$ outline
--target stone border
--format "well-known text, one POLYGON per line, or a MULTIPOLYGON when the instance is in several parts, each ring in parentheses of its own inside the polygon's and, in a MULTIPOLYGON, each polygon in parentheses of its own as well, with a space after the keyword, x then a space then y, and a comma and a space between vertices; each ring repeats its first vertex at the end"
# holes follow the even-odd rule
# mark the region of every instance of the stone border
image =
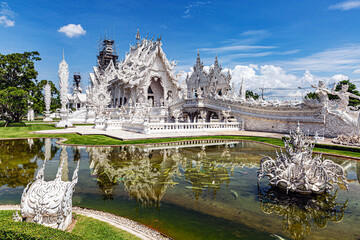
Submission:
MULTIPOLYGON (((152 228, 146 226, 142 224, 132 220, 109 213, 101 211, 79 207, 73 207, 72 209, 74 213, 82 215, 96 219, 100 221, 105 222, 120 229, 128 232, 144 240, 173 240, 169 237, 152 228)), ((9 205, 0 205, 0 210, 20 210, 20 205, 9 205)))
MULTIPOLYGON (((72 144, 62 143, 64 142, 68 140, 69 139, 58 137, 47 137, 50 138, 55 138, 59 139, 56 143, 56 144, 68 146, 90 147, 110 147, 129 146, 133 145, 138 146, 145 146, 155 144, 163 144, 181 142, 187 141, 191 141, 192 140, 169 141, 169 142, 141 144, 130 144, 108 145, 90 145, 76 144, 72 144)), ((207 139, 193 139, 196 140, 204 140, 202 141, 211 140, 236 141, 245 141, 254 142, 267 145, 278 148, 284 148, 283 146, 279 146, 268 143, 251 140, 241 139, 224 139, 211 138, 207 139)), ((313 153, 315 153, 330 156, 345 158, 353 160, 360 161, 360 158, 351 156, 337 154, 331 153, 326 153, 317 151, 313 151, 313 153)), ((30 139, 47 138, 45 137, 29 137, 27 138, 7 138, 1 139, 0 137, 0 140, 14 140, 27 139, 32 138, 30 139)), ((245 135, 216 135, 219 136, 227 136, 244 137, 248 137, 245 135)), ((203 135, 205 136, 200 136, 203 137, 214 137, 214 135, 203 135)), ((277 139, 282 140, 278 138, 273 138, 273 139, 277 139)), ((270 137, 264 137, 267 138, 272 138, 270 137)), ((141 140, 145 140, 143 139, 138 139, 141 140)), ((324 145, 328 145, 330 144, 326 144, 324 145)), ((337 151, 341 151, 343 150, 339 150, 337 151)))

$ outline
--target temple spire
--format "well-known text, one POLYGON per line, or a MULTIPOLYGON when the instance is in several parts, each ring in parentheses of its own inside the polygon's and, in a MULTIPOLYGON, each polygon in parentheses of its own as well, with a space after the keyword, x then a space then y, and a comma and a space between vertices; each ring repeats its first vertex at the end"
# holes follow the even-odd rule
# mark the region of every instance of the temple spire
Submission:
POLYGON ((139 33, 139 29, 137 29, 136 38, 137 42, 138 41, 142 38, 141 37, 139 33))

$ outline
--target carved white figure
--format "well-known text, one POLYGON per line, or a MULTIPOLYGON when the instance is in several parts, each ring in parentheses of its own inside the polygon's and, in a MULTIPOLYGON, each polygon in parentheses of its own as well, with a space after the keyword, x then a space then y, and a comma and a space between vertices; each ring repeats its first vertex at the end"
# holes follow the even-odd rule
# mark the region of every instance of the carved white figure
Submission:
POLYGON ((68 80, 69 76, 68 65, 65 60, 64 55, 63 56, 63 60, 60 62, 59 67, 59 72, 58 70, 59 78, 60 93, 61 107, 61 111, 65 111, 67 110, 68 96, 67 97, 68 91, 68 84, 69 86, 68 80))
POLYGON ((62 147, 62 150, 60 158, 61 162, 55 180, 51 181, 44 181, 44 171, 46 160, 45 160, 43 165, 38 171, 35 182, 29 183, 23 192, 21 200, 21 216, 28 222, 33 222, 61 230, 66 230, 72 220, 72 197, 76 183, 78 182, 79 161, 73 175, 72 182, 62 181, 61 177, 62 175, 64 162, 67 161, 66 147, 62 147))
POLYGON ((241 101, 242 100, 246 100, 246 92, 244 80, 243 78, 241 84, 239 91, 241 101))
POLYGON ((52 118, 50 116, 51 111, 50 113, 51 97, 51 87, 49 83, 47 83, 44 87, 44 94, 45 108, 46 112, 45 110, 45 116, 46 116, 44 120, 45 121, 52 121, 52 118))
MULTIPOLYGON (((312 85, 310 86, 314 88, 315 88, 315 92, 317 96, 318 96, 321 103, 324 107, 327 107, 328 105, 329 100, 328 95, 329 94, 332 92, 328 90, 325 85, 325 82, 320 80, 318 83, 318 86, 312 85)), ((337 84, 333 85, 336 86, 336 85, 337 84)))
POLYGON ((178 122, 179 119, 182 113, 182 111, 180 109, 176 109, 172 111, 172 115, 174 118, 176 123, 177 122, 178 122))
POLYGON ((267 156, 262 158, 260 162, 260 168, 258 174, 258 180, 260 181, 262 177, 267 176, 270 181, 270 185, 276 186, 287 191, 310 194, 311 193, 320 194, 332 189, 334 183, 343 184, 347 189, 347 185, 344 168, 330 160, 323 160, 320 155, 313 157, 313 153, 312 150, 314 146, 309 138, 300 130, 299 124, 297 130, 294 132, 290 131, 290 139, 284 140, 285 152, 279 151, 275 160, 267 156))
POLYGON ((73 127, 72 123, 68 121, 68 112, 67 108, 68 98, 68 84, 69 86, 68 80, 69 76, 68 65, 66 62, 63 53, 63 59, 60 63, 58 72, 59 76, 60 96, 61 104, 61 109, 60 113, 61 121, 55 125, 57 126, 55 127, 73 127))
POLYGON ((227 109, 222 109, 222 114, 224 118, 225 122, 227 122, 229 117, 230 117, 231 108, 229 105, 227 109))
MULTIPOLYGON (((337 95, 340 99, 340 103, 338 107, 339 110, 341 111, 345 111, 349 109, 348 106, 349 102, 349 98, 351 97, 353 98, 360 99, 360 96, 358 96, 349 92, 348 93, 348 89, 349 85, 347 84, 342 84, 341 86, 341 90, 339 91, 335 91, 335 89, 333 89, 331 92, 331 94, 337 95)), ((334 88, 335 88, 336 84, 335 83, 334 88)))

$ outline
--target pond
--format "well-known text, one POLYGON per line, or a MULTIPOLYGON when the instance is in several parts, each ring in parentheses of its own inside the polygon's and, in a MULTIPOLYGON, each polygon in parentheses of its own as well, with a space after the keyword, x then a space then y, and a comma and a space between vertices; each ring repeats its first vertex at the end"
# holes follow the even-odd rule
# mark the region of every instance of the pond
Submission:
POLYGON ((19 204, 24 187, 34 179, 38 168, 42 166, 44 159, 48 159, 45 170, 45 180, 54 180, 60 161, 60 154, 65 159, 62 180, 70 179, 79 159, 80 161, 79 179, 73 198, 73 205, 101 210, 129 218, 151 227, 175 239, 357 239, 360 235, 358 225, 360 214, 360 184, 360 162, 340 158, 326 157, 342 165, 346 170, 349 187, 348 191, 337 187, 331 192, 321 196, 286 194, 268 186, 266 178, 257 184, 257 171, 261 157, 265 155, 275 158, 276 154, 274 147, 258 143, 246 141, 225 142, 220 140, 192 141, 178 143, 141 146, 113 147, 73 147, 56 145, 56 139, 32 139, 0 141, 0 204, 19 204))

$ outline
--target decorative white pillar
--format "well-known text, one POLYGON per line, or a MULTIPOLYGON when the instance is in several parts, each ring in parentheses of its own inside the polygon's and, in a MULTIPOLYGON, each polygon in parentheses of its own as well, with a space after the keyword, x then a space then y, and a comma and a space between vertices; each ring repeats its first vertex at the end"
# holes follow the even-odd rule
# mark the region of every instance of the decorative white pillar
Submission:
POLYGON ((67 108, 68 98, 67 93, 68 95, 68 84, 69 86, 68 80, 69 76, 68 65, 65 60, 63 54, 63 60, 60 62, 59 67, 59 72, 58 70, 59 75, 60 95, 61 105, 61 109, 60 113, 61 121, 55 125, 57 126, 55 127, 73 127, 72 123, 68 121, 68 112, 67 108))
POLYGON ((45 109, 45 119, 42 121, 52 121, 54 120, 50 117, 51 111, 50 113, 51 97, 51 87, 48 82, 44 87, 44 93, 45 109))

